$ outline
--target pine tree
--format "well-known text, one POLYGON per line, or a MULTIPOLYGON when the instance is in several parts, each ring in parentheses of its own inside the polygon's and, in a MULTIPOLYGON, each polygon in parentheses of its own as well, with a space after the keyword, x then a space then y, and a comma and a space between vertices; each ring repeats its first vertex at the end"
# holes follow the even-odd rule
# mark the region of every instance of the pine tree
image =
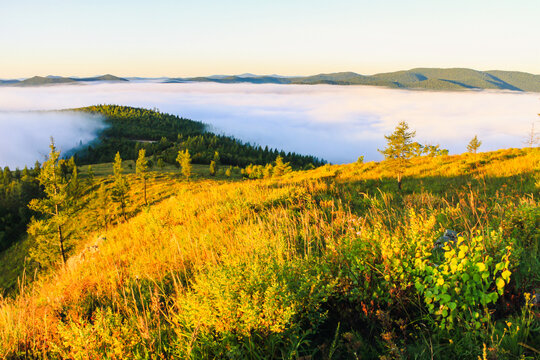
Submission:
POLYGON ((288 162, 286 163, 283 162, 283 158, 281 155, 277 155, 275 162, 275 165, 272 172, 274 177, 278 177, 284 174, 292 171, 292 170, 288 162))
POLYGON ((136 174, 140 176, 143 180, 144 186, 144 200, 146 206, 147 204, 147 199, 146 182, 148 175, 148 162, 146 159, 146 150, 144 149, 140 149, 139 152, 138 158, 136 162, 136 174))
POLYGON ((13 180, 13 176, 9 167, 8 166, 4 167, 3 175, 3 181, 5 186, 9 185, 12 181, 13 180))
POLYGON ((160 158, 162 157, 158 158, 157 163, 157 165, 162 171, 163 169, 165 165, 165 164, 162 158, 160 158))
POLYGON ((123 175, 122 160, 119 152, 117 152, 114 162, 113 167, 113 171, 115 180, 114 183, 111 196, 112 201, 118 203, 120 207, 122 216, 126 221, 127 219, 126 213, 125 211, 127 204, 128 199, 127 194, 129 190, 129 185, 123 175))
POLYGON ((187 149, 184 151, 179 150, 176 160, 180 165, 181 167, 182 174, 189 180, 192 171, 191 158, 191 157, 188 150, 187 149))
POLYGON ((93 169, 91 165, 88 165, 87 174, 87 182, 88 186, 93 186, 94 182, 95 175, 93 169))
POLYGON ((54 262, 54 258, 59 254, 64 265, 66 261, 67 251, 66 241, 70 234, 66 229, 76 205, 76 200, 70 190, 72 184, 73 176, 70 181, 62 174, 60 163, 60 153, 56 148, 53 140, 51 137, 50 152, 48 158, 42 165, 38 179, 45 192, 45 198, 41 199, 33 199, 29 204, 29 208, 43 215, 43 219, 38 220, 34 219, 31 222, 28 229, 28 233, 34 236, 36 240, 36 247, 31 250, 31 256, 42 265, 54 262), (57 239, 58 251, 55 251, 52 242, 53 237, 57 239))
POLYGON ((215 151, 213 156, 213 160, 215 164, 214 167, 216 172, 218 171, 220 163, 220 155, 218 151, 215 151))
POLYGON ((38 176, 41 169, 41 165, 39 161, 36 161, 34 165, 33 172, 34 170, 34 176, 38 176))
POLYGON ((102 182, 97 193, 98 202, 99 206, 96 208, 98 223, 106 230, 111 219, 110 206, 110 198, 109 193, 102 182))
POLYGON ((474 137, 469 143, 467 147, 468 152, 471 153, 476 154, 479 147, 480 147, 482 143, 478 138, 476 134, 474 137))
POLYGON ((69 184, 68 189, 70 196, 74 199, 79 199, 81 195, 82 191, 78 176, 78 168, 75 163, 74 160, 70 167, 71 169, 71 174, 69 180, 69 184))
POLYGON ((403 173, 408 165, 410 160, 414 155, 415 146, 412 140, 416 136, 416 131, 409 131, 409 127, 406 122, 402 121, 398 125, 392 134, 384 136, 387 141, 387 147, 383 150, 377 150, 384 155, 387 166, 393 171, 395 172, 398 184, 398 189, 401 190, 403 173))
POLYGON ((266 178, 272 178, 273 168, 272 164, 268 163, 270 164, 266 164, 263 170, 263 177, 266 178))

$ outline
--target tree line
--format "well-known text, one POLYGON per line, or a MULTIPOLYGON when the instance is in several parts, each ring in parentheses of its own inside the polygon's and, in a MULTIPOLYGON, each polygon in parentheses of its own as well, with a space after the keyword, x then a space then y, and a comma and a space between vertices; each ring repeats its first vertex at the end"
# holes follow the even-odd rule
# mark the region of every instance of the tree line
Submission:
POLYGON ((114 105, 98 105, 73 110, 104 116, 107 128, 101 132, 98 139, 90 145, 76 149, 75 158, 79 164, 101 163, 110 161, 117 152, 121 153, 125 160, 136 160, 140 149, 145 149, 147 155, 152 156, 154 160, 153 166, 159 159, 170 164, 176 164, 176 157, 179 150, 189 150, 194 164, 211 164, 215 150, 220 153, 222 164, 227 165, 244 167, 250 164, 264 165, 274 161, 278 155, 291 164, 294 169, 299 169, 323 165, 325 161, 312 156, 280 151, 243 142, 231 136, 220 135, 209 132, 203 123, 160 112, 156 109, 152 110, 114 105))

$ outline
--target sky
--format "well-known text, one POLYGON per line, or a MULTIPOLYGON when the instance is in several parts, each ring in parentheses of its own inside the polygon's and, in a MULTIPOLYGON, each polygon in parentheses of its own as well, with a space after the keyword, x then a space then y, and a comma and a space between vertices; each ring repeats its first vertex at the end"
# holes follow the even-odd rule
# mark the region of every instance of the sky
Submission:
POLYGON ((37 75, 88 76, 110 73, 120 76, 185 76, 250 73, 265 74, 306 75, 327 72, 350 71, 367 74, 423 67, 466 67, 481 70, 516 70, 540 74, 540 20, 540 1, 536 0, 380 0, 323 0, 228 0, 156 0, 152 1, 130 0, 20 0, 16 1, 0 0, 0 79, 19 78, 37 75))

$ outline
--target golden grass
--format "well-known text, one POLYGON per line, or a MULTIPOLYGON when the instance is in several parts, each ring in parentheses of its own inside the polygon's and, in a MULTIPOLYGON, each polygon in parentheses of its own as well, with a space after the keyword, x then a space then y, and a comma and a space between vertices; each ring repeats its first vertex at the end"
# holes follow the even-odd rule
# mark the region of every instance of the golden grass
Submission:
MULTIPOLYGON (((175 330, 182 356, 191 355, 193 339, 182 338, 189 330, 194 338, 205 329, 220 332, 236 331, 246 334, 253 332, 282 332, 302 308, 297 302, 280 297, 281 280, 268 270, 274 263, 292 267, 292 272, 309 276, 297 262, 316 261, 322 252, 331 260, 363 232, 374 240, 383 233, 395 241, 395 235, 389 234, 393 227, 369 227, 367 221, 376 217, 381 221, 399 221, 401 214, 391 213, 392 194, 377 196, 365 181, 379 181, 392 175, 379 163, 322 166, 316 170, 290 173, 281 178, 232 182, 201 179, 187 182, 178 177, 176 169, 170 169, 164 174, 154 173, 149 181, 148 197, 153 204, 148 207, 141 206, 142 182, 129 174, 131 186, 128 212, 135 216, 127 222, 118 222, 105 229, 97 225, 93 215, 102 205, 96 200, 95 189, 87 195, 87 208, 76 217, 84 233, 78 242, 78 253, 100 236, 105 238, 98 251, 23 288, 17 297, 0 301, 0 357, 17 356, 93 358, 104 351, 112 358, 131 356, 134 348, 143 344, 148 351, 163 352, 155 337, 164 336, 164 327, 175 330), (269 283, 266 295, 243 293, 244 282, 269 283), (353 213, 347 199, 373 202, 369 211, 360 216, 353 213), (238 294, 241 306, 231 307, 230 299, 221 299, 220 294, 238 294), (105 336, 99 331, 112 327, 111 322, 118 321, 119 332, 105 336), (85 337, 96 340, 96 349, 83 341, 85 337), (241 280, 247 268, 251 278, 241 280), (109 346, 110 350, 98 350, 99 346, 109 346)), ((491 153, 415 159, 405 174, 406 182, 438 177, 449 179, 466 175, 467 179, 506 178, 539 172, 540 150, 509 149, 491 153)), ((425 190, 408 194, 404 201, 411 209, 415 203, 428 207, 443 206, 441 198, 425 190)), ((110 174, 110 164, 92 166, 99 177, 110 174)), ((435 232, 433 218, 425 217, 422 227, 435 232)), ((111 186, 109 178, 103 178, 96 181, 111 186)), ((388 251, 405 251, 394 246, 388 251)), ((420 229, 417 234, 429 235, 420 229)))

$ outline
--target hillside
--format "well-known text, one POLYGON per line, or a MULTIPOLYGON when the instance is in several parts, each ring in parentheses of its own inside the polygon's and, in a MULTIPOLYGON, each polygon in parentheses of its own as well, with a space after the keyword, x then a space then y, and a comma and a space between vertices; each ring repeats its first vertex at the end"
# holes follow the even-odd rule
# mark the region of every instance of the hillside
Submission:
POLYGON ((49 76, 46 77, 36 76, 23 80, 17 81, 17 80, 4 83, 0 82, 1 85, 22 86, 37 86, 50 85, 67 84, 71 84, 85 82, 97 82, 101 81, 106 82, 125 82, 129 80, 108 74, 102 76, 82 78, 69 77, 49 76))
POLYGON ((115 105, 101 105, 82 108, 65 110, 89 113, 95 115, 103 116, 107 128, 100 133, 98 140, 88 146, 77 149, 74 154, 78 164, 110 162, 119 150, 124 159, 132 160, 136 159, 139 149, 145 148, 148 154, 153 156, 156 163, 159 157, 169 164, 174 164, 179 150, 188 149, 193 157, 193 162, 197 164, 209 164, 217 150, 223 164, 244 167, 250 164, 264 165, 273 161, 279 155, 295 169, 322 165, 325 161, 312 156, 293 153, 275 149, 263 148, 257 144, 245 143, 231 136, 218 135, 206 130, 206 125, 200 122, 153 110, 115 105))
MULTIPOLYGON (((277 75, 267 75, 261 76, 252 74, 232 75, 222 75, 176 78, 156 78, 152 79, 138 78, 131 79, 141 81, 147 80, 168 83, 201 82, 270 84, 299 84, 362 85, 406 89, 451 91, 477 89, 506 90, 532 92, 540 92, 540 76, 523 72, 494 70, 482 71, 464 68, 414 68, 416 69, 370 75, 363 75, 352 72, 344 72, 303 76, 286 77, 277 75)), ((0 85, 29 86, 47 85, 91 81, 111 81, 122 82, 130 80, 110 75, 89 78, 35 77, 21 81, 13 80, 4 82, 0 81, 0 85)))
MULTIPOLYGON (((131 216, 127 222, 112 220, 84 228, 66 269, 59 269, 22 289, 20 295, 0 301, 0 358, 157 358, 212 359, 217 358, 336 359, 415 358, 420 359, 535 358, 540 340, 539 314, 534 291, 540 287, 539 239, 540 149, 504 149, 489 153, 414 158, 406 171, 402 192, 397 192, 393 174, 381 163, 330 165, 261 180, 217 179, 199 178, 188 182, 177 175, 153 174, 150 207, 142 206, 142 181, 129 174, 131 216)), ((95 191, 87 190, 85 197, 90 205, 77 217, 85 224, 100 223, 104 208, 95 191)), ((111 180, 103 169, 92 187, 110 186, 111 180)))
MULTIPOLYGON (((192 163, 197 168, 203 167, 205 173, 212 162, 221 166, 221 176, 229 167, 231 172, 240 172, 239 167, 247 168, 251 177, 261 176, 264 168, 266 172, 270 164, 280 157, 294 169, 314 168, 326 162, 312 156, 298 154, 242 142, 230 136, 218 135, 208 131, 203 123, 152 110, 114 105, 101 105, 62 111, 90 113, 94 117, 100 117, 106 126, 95 141, 63 154, 62 166, 63 176, 68 177, 79 165, 99 164, 98 169, 102 169, 102 164, 111 162, 117 153, 135 170, 133 160, 137 159, 140 150, 145 150, 151 169, 162 171, 172 168, 178 173, 178 165, 177 158, 180 151, 189 151, 192 163)), ((20 242, 24 239, 28 223, 37 215, 27 207, 30 200, 43 197, 43 189, 37 178, 40 172, 40 163, 36 162, 33 168, 16 169, 0 168, 0 258, 4 249, 10 255, 9 247, 24 247, 20 242)), ((21 261, 0 263, 0 288, 12 288, 16 283, 16 279, 26 262, 15 254, 13 258, 21 261)), ((84 178, 85 173, 79 175, 84 178)))
POLYGON ((292 77, 288 78, 268 76, 255 76, 245 77, 237 76, 215 77, 203 77, 176 79, 171 79, 167 82, 201 81, 227 83, 240 83, 244 82, 255 83, 300 84, 364 85, 406 89, 444 90, 485 89, 540 92, 540 76, 522 72, 502 71, 480 71, 463 68, 450 68, 446 69, 432 68, 416 68, 416 69, 371 75, 363 75, 352 72, 332 73, 301 77, 292 77))

